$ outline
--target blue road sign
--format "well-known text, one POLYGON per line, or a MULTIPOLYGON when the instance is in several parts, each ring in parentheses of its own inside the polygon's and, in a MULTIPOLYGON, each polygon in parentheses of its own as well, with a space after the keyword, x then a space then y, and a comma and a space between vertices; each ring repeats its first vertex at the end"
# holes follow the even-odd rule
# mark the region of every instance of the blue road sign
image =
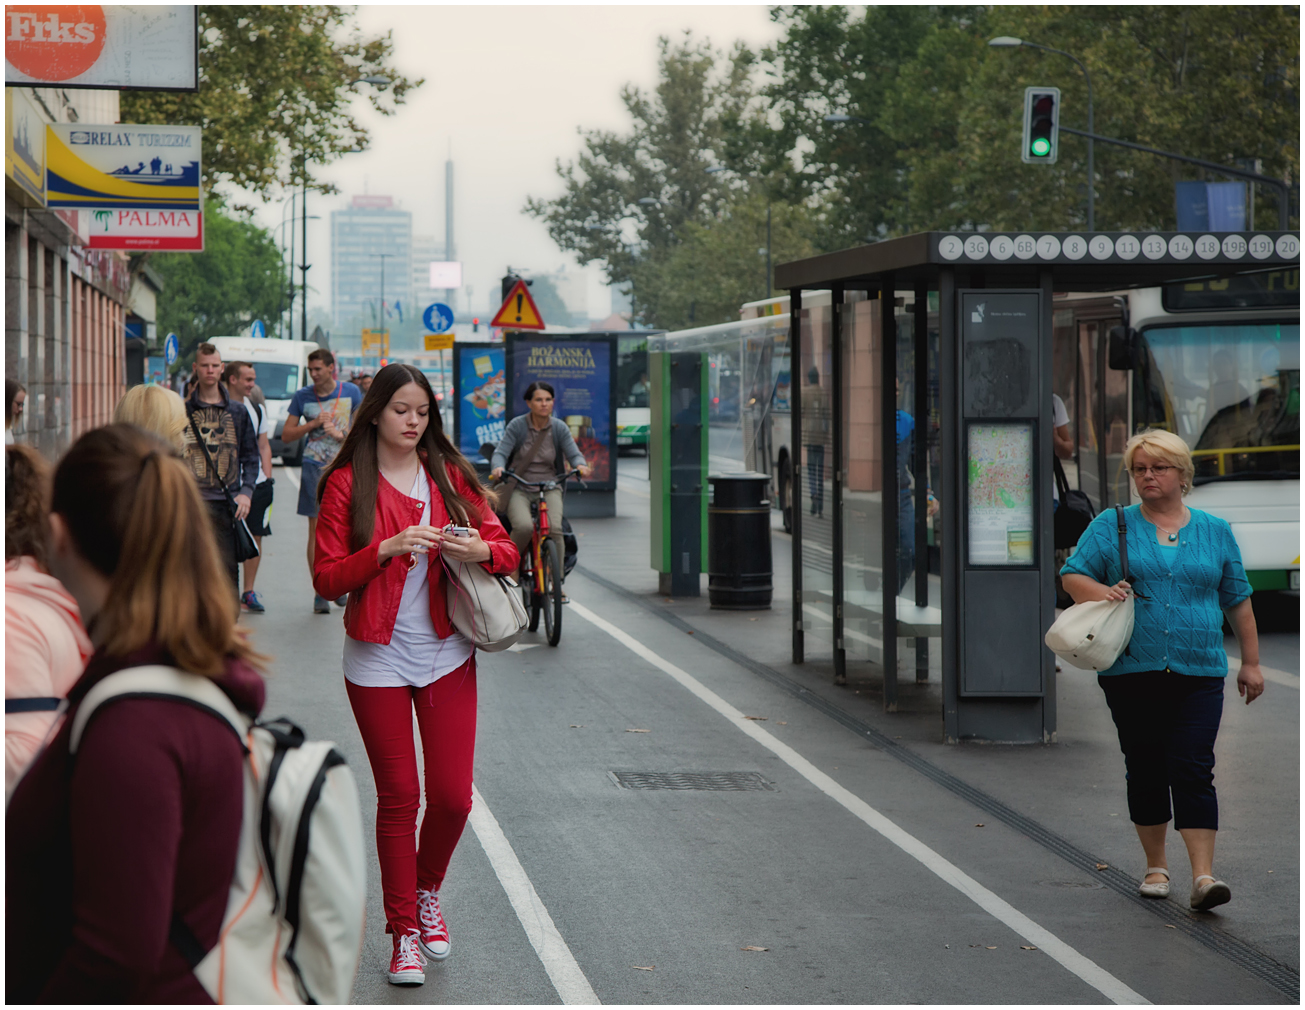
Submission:
POLYGON ((165 340, 165 356, 166 364, 169 366, 175 362, 179 356, 179 339, 175 333, 169 333, 165 340))
POLYGON ((266 333, 263 320, 255 320, 251 327, 250 337, 256 339, 262 339, 266 338, 266 333))
POLYGON ((454 312, 449 306, 442 303, 435 303, 427 307, 423 315, 423 322, 427 329, 437 334, 444 333, 451 329, 454 323, 454 312))

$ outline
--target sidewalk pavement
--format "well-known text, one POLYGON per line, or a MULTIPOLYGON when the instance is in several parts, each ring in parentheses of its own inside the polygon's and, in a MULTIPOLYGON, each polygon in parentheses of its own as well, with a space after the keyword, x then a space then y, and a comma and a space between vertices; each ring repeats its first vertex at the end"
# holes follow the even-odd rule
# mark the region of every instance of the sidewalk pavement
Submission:
MULTIPOLYGON (((899 671, 899 712, 882 712, 882 671, 872 663, 848 661, 848 685, 834 686, 828 639, 808 632, 808 663, 791 664, 791 537, 773 529, 774 601, 770 611, 738 612, 710 610, 705 573, 700 598, 670 599, 659 594, 657 573, 649 566, 649 490, 636 461, 623 461, 615 518, 572 520, 579 542, 578 576, 593 575, 668 618, 667 634, 697 633, 706 646, 732 650, 806 692, 811 704, 848 717, 843 726, 831 717, 828 732, 845 735, 848 748, 895 745, 904 776, 921 773, 910 766, 922 758, 939 778, 951 778, 959 792, 978 790, 979 803, 994 801, 1030 821, 1029 831, 1046 830, 1050 845, 1090 853, 1108 865, 1119 890, 1141 877, 1145 862, 1127 813, 1123 760, 1111 718, 1094 674, 1067 666, 1058 678, 1058 731, 1055 745, 943 745, 938 643, 932 647, 930 683, 916 685, 912 652, 905 648, 899 671), (874 736, 854 732, 857 724, 870 728, 874 736)), ((1222 820, 1215 869, 1233 887, 1234 901, 1220 912, 1218 930, 1299 971, 1299 634, 1278 632, 1263 636, 1264 663, 1282 675, 1271 680, 1261 701, 1248 708, 1236 694, 1235 677, 1228 678, 1223 723, 1215 753, 1222 820)), ((1185 894, 1190 872, 1181 842, 1171 837, 1169 853, 1176 894, 1185 894)))

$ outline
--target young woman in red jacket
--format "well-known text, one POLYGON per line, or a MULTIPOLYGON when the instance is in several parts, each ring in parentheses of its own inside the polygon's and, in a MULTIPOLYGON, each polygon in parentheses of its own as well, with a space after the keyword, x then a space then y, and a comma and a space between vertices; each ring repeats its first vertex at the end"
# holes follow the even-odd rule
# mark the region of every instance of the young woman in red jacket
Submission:
POLYGON ((396 363, 379 370, 337 455, 319 482, 314 569, 314 591, 330 600, 347 593, 343 663, 346 688, 374 774, 378 796, 377 843, 388 932, 394 935, 388 978, 393 984, 423 984, 425 957, 442 960, 450 953, 450 941, 439 903, 439 890, 470 811, 476 711, 475 647, 455 630, 448 617, 447 594, 455 590, 438 559, 481 563, 494 574, 514 572, 520 558, 470 464, 444 435, 435 397, 426 377, 415 367, 396 363), (426 809, 419 841, 414 838, 421 791, 412 728, 414 707, 422 742, 426 809))

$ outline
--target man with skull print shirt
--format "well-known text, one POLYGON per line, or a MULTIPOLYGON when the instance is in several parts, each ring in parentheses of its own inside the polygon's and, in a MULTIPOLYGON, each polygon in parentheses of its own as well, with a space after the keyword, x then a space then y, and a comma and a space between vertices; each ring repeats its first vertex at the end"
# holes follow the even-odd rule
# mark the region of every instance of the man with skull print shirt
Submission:
POLYGON ((209 512, 223 565, 230 575, 233 591, 238 591, 238 571, 235 553, 234 522, 248 516, 259 464, 256 436, 244 406, 230 400, 220 381, 223 368, 220 353, 214 345, 202 342, 197 349, 194 367, 196 386, 185 406, 192 424, 184 432, 186 460, 196 477, 201 496, 209 512), (228 490, 234 499, 237 511, 233 516, 226 497, 228 490), (195 428, 204 440, 208 453, 195 440, 195 428), (208 466, 210 456, 215 467, 208 466))

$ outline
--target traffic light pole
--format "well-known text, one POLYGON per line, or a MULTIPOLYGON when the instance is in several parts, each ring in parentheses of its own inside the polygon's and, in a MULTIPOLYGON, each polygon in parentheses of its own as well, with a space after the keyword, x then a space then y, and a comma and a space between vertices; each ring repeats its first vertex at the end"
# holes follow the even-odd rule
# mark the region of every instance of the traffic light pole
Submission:
MULTIPOLYGON (((1277 179, 1253 172, 1113 138, 1073 129, 1060 125, 1059 131, 1095 141, 1114 145, 1190 164, 1227 175, 1274 187, 1278 194, 1279 216, 1279 231, 1289 231, 1289 190, 1287 184, 1277 179)), ((1252 229, 1254 223, 1248 222, 1252 229)))

